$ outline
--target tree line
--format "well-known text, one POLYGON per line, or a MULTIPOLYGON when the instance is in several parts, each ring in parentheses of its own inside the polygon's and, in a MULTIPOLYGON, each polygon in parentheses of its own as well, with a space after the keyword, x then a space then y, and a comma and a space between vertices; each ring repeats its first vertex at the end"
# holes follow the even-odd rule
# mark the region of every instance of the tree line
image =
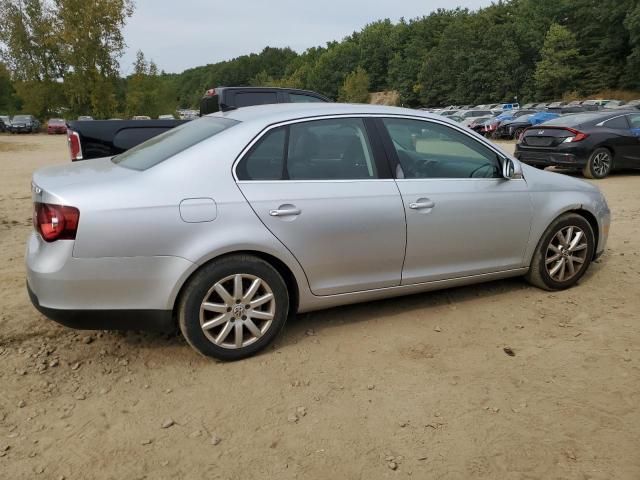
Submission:
POLYGON ((310 89, 337 100, 366 101, 368 91, 398 90, 401 103, 407 106, 484 103, 502 101, 548 100, 592 95, 607 90, 627 90, 640 93, 640 0, 504 0, 473 12, 467 9, 440 9, 422 17, 394 23, 387 19, 374 22, 345 38, 298 53, 288 48, 265 47, 261 52, 186 70, 179 74, 165 74, 139 51, 131 77, 119 78, 118 61, 125 47, 121 29, 134 8, 130 0, 95 0, 90 16, 82 7, 83 0, 0 0, 0 44, 5 65, 0 65, 0 103, 43 115, 64 108, 71 114, 92 114, 98 117, 168 113, 178 108, 194 108, 207 88, 225 85, 283 86, 310 89))

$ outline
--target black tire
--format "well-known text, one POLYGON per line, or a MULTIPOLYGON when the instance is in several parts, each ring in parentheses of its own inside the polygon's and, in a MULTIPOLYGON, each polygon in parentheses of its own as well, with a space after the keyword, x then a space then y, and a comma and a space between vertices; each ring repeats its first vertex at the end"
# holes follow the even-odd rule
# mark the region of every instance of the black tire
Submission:
MULTIPOLYGON (((262 259, 248 255, 232 255, 215 261, 202 267, 189 281, 182 294, 178 303, 178 321, 181 332, 189 344, 202 355, 228 361, 238 360, 253 355, 267 346, 274 340, 285 324, 289 311, 289 296, 286 284, 277 270, 262 259), (246 346, 234 347, 216 345, 211 337, 221 333, 229 322, 235 327, 235 322, 242 323, 243 334, 251 336, 251 332, 245 327, 246 317, 235 317, 233 312, 228 314, 232 318, 219 326, 219 330, 209 329, 207 334, 201 326, 200 307, 216 283, 226 278, 239 274, 252 276, 262 280, 271 291, 275 303, 271 322, 262 335, 246 346)), ((236 329, 229 333, 230 337, 236 335, 236 329)))
MULTIPOLYGON (((578 282, 587 270, 593 257, 595 246, 595 240, 592 228, 588 221, 581 215, 574 213, 568 213, 562 215, 552 222, 546 230, 537 246, 528 272, 525 277, 529 283, 542 289, 551 291, 569 289, 578 282), (547 267, 547 263, 555 253, 550 245, 552 241, 558 242, 557 234, 570 227, 580 229, 584 234, 586 247, 578 252, 567 254, 568 258, 564 259, 568 266, 569 259, 584 256, 583 261, 578 268, 574 266, 575 272, 571 277, 563 281, 553 277, 547 267)), ((559 264, 565 254, 562 254, 558 259, 549 263, 551 269, 559 264)), ((572 265, 576 265, 572 260, 572 265)))
POLYGON ((513 138, 513 139, 518 140, 524 131, 526 129, 522 128, 518 128, 514 131, 513 138))
POLYGON ((609 175, 613 164, 613 155, 607 148, 596 148, 591 154, 582 172, 584 177, 592 179, 602 179, 609 175))

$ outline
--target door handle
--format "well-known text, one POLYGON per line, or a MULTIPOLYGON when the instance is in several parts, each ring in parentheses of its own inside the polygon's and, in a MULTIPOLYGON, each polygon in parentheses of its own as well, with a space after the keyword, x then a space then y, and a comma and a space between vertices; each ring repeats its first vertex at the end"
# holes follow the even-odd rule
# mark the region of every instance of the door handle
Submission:
POLYGON ((269 215, 273 217, 277 217, 292 216, 300 215, 301 211, 300 209, 296 208, 286 208, 284 209, 274 209, 269 211, 269 215))
POLYGON ((409 204, 409 208, 414 210, 421 209, 427 209, 434 208, 436 203, 428 199, 421 199, 417 201, 409 204))

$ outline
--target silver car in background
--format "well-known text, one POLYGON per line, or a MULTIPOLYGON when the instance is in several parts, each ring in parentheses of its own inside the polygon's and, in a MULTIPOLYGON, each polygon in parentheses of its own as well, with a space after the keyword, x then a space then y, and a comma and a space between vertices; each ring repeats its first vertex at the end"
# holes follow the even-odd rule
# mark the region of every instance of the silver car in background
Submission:
POLYGON ((525 166, 475 133, 442 117, 413 110, 380 106, 328 104, 287 104, 250 107, 207 116, 169 131, 115 157, 41 169, 33 174, 34 227, 26 252, 28 291, 35 306, 45 315, 70 327, 92 329, 171 329, 177 324, 188 342, 204 355, 231 360, 254 354, 272 342, 290 314, 508 277, 525 276, 533 285, 550 290, 572 287, 605 247, 611 216, 600 190, 585 181, 525 166))

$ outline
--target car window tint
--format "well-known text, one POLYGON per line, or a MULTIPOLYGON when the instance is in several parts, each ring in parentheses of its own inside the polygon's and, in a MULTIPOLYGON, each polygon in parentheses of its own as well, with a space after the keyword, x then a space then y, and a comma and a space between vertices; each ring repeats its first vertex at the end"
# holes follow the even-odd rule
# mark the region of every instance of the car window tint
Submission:
POLYGON ((629 126, 627 121, 624 116, 620 116, 609 120, 603 123, 603 124, 606 128, 615 129, 629 129, 629 126))
POLYGON ((277 98, 277 94, 274 92, 239 92, 235 94, 235 106, 238 107, 267 104, 273 104, 278 103, 277 98))
POLYGON ((291 93, 290 92, 289 97, 291 103, 304 103, 323 102, 323 100, 319 98, 308 95, 300 94, 295 94, 291 93))
POLYGON ((284 159, 284 154, 286 135, 286 127, 280 127, 269 132, 252 148, 248 155, 244 157, 238 165, 236 172, 239 180, 278 180, 282 179, 284 159))
POLYGON ((167 131, 140 144, 113 158, 111 162, 136 170, 145 170, 164 161, 194 145, 231 127, 239 122, 227 118, 203 117, 199 119, 189 122, 167 131))
POLYGON ((640 127, 640 114, 632 114, 628 116, 629 122, 632 129, 639 129, 640 127))
POLYGON ((346 118, 342 119, 319 120, 294 124, 290 126, 287 162, 287 168, 288 178, 292 180, 315 180, 358 179, 377 178, 377 172, 373 154, 368 140, 363 119, 346 118))
POLYGON ((501 173, 496 153, 478 141, 469 136, 450 127, 435 123, 417 120, 388 118, 383 121, 390 135, 398 157, 405 178, 501 178, 501 173))

